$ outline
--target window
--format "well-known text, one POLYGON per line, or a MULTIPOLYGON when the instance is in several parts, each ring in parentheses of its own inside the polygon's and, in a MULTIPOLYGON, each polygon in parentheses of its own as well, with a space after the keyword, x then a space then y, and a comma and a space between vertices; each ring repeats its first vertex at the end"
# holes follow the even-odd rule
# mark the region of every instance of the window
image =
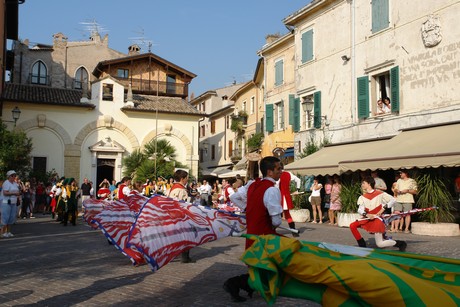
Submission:
POLYGON ((304 63, 313 60, 313 29, 310 29, 302 34, 301 38, 302 42, 302 63, 304 63))
POLYGON ((47 159, 46 157, 33 157, 33 169, 34 173, 39 173, 44 174, 46 173, 47 159))
POLYGON ((250 100, 250 114, 254 114, 255 110, 255 98, 253 95, 250 100))
POLYGON ((205 103, 206 102, 202 102, 201 105, 201 110, 204 112, 206 112, 205 103))
POLYGON ((129 78, 129 71, 130 70, 126 69, 119 68, 117 71, 117 76, 118 78, 127 79, 129 78))
POLYGON ((243 101, 242 106, 242 111, 246 112, 247 110, 247 102, 245 101, 243 101))
POLYGON ((86 90, 87 89, 88 83, 88 74, 87 70, 83 67, 79 67, 81 68, 78 68, 75 74, 75 76, 74 85, 75 89, 83 89, 83 87, 84 85, 86 90))
MULTIPOLYGON (((302 108, 301 125, 303 130, 310 129, 312 126, 312 116, 311 112, 303 111, 303 106, 302 108)), ((306 101, 314 101, 314 98, 312 94, 305 96, 302 97, 302 103, 306 103, 306 101)))
POLYGON ((284 128, 284 102, 282 99, 281 101, 275 104, 276 110, 276 115, 274 118, 274 124, 277 130, 283 130, 284 128))
POLYGON ((211 145, 211 159, 214 160, 215 160, 215 145, 211 145))
POLYGON ((109 101, 113 101, 113 84, 103 84, 103 95, 102 100, 109 101))
POLYGON ((274 130, 274 118, 273 113, 274 109, 273 104, 267 104, 266 107, 265 112, 266 130, 268 132, 273 132, 274 130))
POLYGON ((169 75, 168 73, 167 78, 167 93, 170 94, 175 94, 176 92, 176 76, 174 75, 169 75))
POLYGON ((357 80, 357 94, 358 114, 358 118, 364 119, 369 117, 370 111, 374 114, 376 113, 376 107, 377 100, 381 98, 385 99, 387 96, 390 100, 390 107, 391 113, 395 113, 399 112, 400 105, 399 90, 399 67, 397 66, 385 72, 374 75, 370 77, 366 76, 359 77, 357 80), (369 80, 371 83, 371 88, 376 90, 370 94, 369 89, 369 80))
POLYGON ((375 33, 387 28, 388 28, 389 24, 389 0, 372 0, 371 4, 372 6, 372 33, 375 33))
POLYGON ((284 67, 284 63, 282 59, 281 60, 277 60, 275 63, 275 86, 279 86, 282 85, 284 80, 283 81, 284 75, 283 77, 284 70, 283 72, 284 67))
POLYGON ((289 124, 293 126, 292 127, 294 132, 298 132, 300 129, 300 102, 300 98, 295 98, 294 94, 290 94, 289 97, 289 124))
POLYGON ((212 121, 211 122, 211 133, 214 134, 215 132, 215 127, 216 121, 214 120, 212 121))
POLYGON ((230 128, 231 116, 229 115, 230 116, 226 116, 226 129, 229 129, 230 128))
POLYGON ((201 133, 200 137, 204 137, 205 135, 205 125, 202 125, 201 128, 201 133))
POLYGON ((32 66, 31 83, 34 84, 47 85, 47 69, 45 65, 42 61, 38 61, 32 66))
POLYGON ((231 140, 229 141, 228 142, 228 147, 229 157, 232 157, 233 153, 233 141, 231 140))

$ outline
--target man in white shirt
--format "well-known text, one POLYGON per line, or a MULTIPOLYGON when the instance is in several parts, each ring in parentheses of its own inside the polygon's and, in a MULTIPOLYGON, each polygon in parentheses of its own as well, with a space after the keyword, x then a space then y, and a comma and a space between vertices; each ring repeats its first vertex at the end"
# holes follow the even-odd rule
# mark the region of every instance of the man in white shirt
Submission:
POLYGON ((198 189, 199 194, 201 199, 200 204, 204 206, 210 206, 210 201, 209 199, 211 195, 212 189, 212 188, 206 180, 203 180, 203 182, 201 186, 198 189))
POLYGON ((382 190, 380 191, 386 192, 387 188, 386 183, 382 179, 378 177, 378 173, 377 171, 373 171, 372 170, 371 175, 374 179, 375 183, 375 189, 382 190))

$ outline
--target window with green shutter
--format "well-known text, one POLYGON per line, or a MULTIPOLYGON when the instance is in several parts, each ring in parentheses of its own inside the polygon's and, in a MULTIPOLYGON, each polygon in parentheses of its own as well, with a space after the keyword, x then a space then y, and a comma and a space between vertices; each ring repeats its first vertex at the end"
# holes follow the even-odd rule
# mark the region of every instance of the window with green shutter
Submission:
POLYGON ((371 4, 372 6, 372 33, 375 33, 384 29, 388 28, 389 24, 389 0, 372 0, 371 4))
POLYGON ((399 92, 399 67, 397 66, 390 70, 390 81, 391 101, 391 111, 394 112, 399 112, 400 105, 399 92))
POLYGON ((362 76, 364 77, 359 77, 357 80, 357 94, 358 114, 358 118, 367 118, 369 115, 369 80, 367 76, 362 76))
POLYGON ((294 108, 293 127, 293 131, 296 132, 300 131, 300 98, 295 98, 294 101, 294 108))
POLYGON ((274 128, 273 121, 273 104, 267 104, 265 109, 266 127, 266 131, 269 132, 273 132, 274 128))
POLYGON ((283 84, 283 60, 277 60, 275 64, 275 86, 278 86, 283 84))
POLYGON ((294 113, 295 105, 294 107, 295 96, 293 94, 289 94, 289 122, 288 120, 289 125, 294 125, 294 113))
POLYGON ((321 128, 321 92, 319 91, 314 93, 314 111, 313 109, 314 115, 314 121, 313 121, 315 129, 316 128, 321 128))
POLYGON ((313 29, 312 29, 303 33, 301 38, 302 42, 302 63, 304 63, 312 60, 313 58, 313 29))

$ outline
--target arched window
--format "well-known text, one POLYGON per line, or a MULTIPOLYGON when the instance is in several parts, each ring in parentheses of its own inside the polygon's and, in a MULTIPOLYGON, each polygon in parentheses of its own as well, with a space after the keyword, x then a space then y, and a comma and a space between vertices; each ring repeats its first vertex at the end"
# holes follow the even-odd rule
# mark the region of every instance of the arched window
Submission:
POLYGON ((32 70, 31 79, 31 83, 34 84, 47 85, 47 77, 48 79, 47 73, 47 69, 45 65, 42 61, 39 60, 33 65, 32 70))
POLYGON ((88 83, 88 74, 87 70, 83 67, 79 67, 81 68, 78 68, 75 74, 74 87, 76 89, 83 89, 83 86, 87 87, 88 83))

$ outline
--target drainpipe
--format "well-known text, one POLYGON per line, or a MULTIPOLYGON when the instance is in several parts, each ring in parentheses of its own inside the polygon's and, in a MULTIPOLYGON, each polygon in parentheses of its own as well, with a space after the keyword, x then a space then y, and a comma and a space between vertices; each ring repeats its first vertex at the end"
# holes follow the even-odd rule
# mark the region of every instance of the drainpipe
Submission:
POLYGON ((351 2, 351 111, 352 125, 353 127, 356 121, 356 109, 357 105, 356 98, 356 85, 355 87, 356 78, 355 67, 356 69, 355 52, 355 2, 354 0, 350 0, 351 2))

